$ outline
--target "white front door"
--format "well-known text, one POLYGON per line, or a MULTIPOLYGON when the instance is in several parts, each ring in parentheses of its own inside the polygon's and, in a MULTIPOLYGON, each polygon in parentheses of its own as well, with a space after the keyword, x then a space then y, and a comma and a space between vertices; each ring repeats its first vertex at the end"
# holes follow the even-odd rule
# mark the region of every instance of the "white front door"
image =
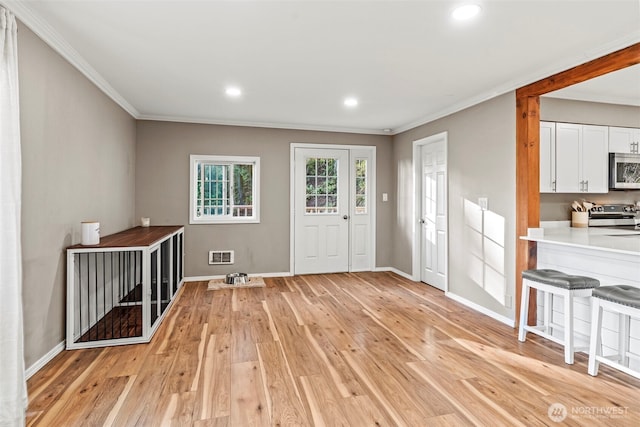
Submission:
POLYGON ((295 148, 294 192, 295 250, 294 273, 301 274, 349 271, 349 220, 350 216, 349 191, 349 151, 341 149, 311 149, 295 148))
POLYGON ((420 205, 420 280, 441 290, 446 290, 447 260, 447 162, 446 143, 444 139, 437 140, 420 145, 420 174, 421 178, 420 205))

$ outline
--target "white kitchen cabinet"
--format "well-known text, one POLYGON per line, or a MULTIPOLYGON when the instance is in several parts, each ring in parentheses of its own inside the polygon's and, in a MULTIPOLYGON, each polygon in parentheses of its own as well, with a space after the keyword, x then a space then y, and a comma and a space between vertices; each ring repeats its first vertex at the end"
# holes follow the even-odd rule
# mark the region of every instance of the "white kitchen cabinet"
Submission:
POLYGON ((615 127, 609 127, 609 152, 616 153, 640 153, 640 129, 635 128, 615 127))
POLYGON ((585 125, 564 123, 556 123, 555 158, 555 171, 556 183, 555 190, 559 193, 608 193, 608 182, 607 178, 608 166, 608 127, 604 126, 585 125))
POLYGON ((556 191, 556 170, 555 168, 556 156, 555 152, 556 148, 556 124, 553 122, 540 122, 540 187, 539 191, 542 193, 551 193, 556 191))
POLYGON ((608 182, 608 154, 609 128, 606 126, 583 125, 583 138, 581 154, 582 166, 582 171, 581 178, 583 182, 583 191, 590 193, 607 193, 609 189, 608 182))

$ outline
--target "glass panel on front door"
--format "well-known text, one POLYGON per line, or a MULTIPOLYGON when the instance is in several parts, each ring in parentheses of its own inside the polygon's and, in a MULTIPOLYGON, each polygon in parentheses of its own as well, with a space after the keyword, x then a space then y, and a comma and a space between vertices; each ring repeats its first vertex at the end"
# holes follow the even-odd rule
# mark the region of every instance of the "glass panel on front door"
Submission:
POLYGON ((305 214, 338 214, 338 203, 337 199, 338 191, 338 178, 337 174, 338 166, 338 160, 331 158, 307 158, 306 163, 306 203, 305 214))
POLYGON ((367 214, 367 159, 359 159, 355 161, 355 214, 367 214))

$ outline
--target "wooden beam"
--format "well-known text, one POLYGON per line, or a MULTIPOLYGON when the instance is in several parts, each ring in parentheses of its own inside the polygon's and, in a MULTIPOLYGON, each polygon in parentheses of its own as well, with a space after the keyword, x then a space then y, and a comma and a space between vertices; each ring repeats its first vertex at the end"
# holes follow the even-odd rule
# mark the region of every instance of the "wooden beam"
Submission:
MULTIPOLYGON (((535 242, 522 241, 518 237, 526 235, 528 227, 538 227, 540 218, 539 167, 539 122, 540 113, 539 96, 566 87, 606 74, 635 65, 640 64, 640 42, 628 47, 572 68, 518 89, 516 93, 516 247, 516 320, 519 320, 521 291, 521 274, 523 270, 535 268, 537 263, 537 248, 535 242)), ((536 323, 536 301, 534 293, 530 298, 529 313, 529 324, 536 323)))
MULTIPOLYGON (((526 235, 529 227, 537 227, 539 223, 539 131, 532 131, 539 128, 539 97, 522 97, 516 99, 516 119, 517 143, 516 154, 517 158, 516 171, 516 186, 517 190, 516 199, 517 208, 516 213, 517 236, 526 235)), ((521 272, 526 269, 535 268, 536 264, 536 243, 518 239, 517 244, 516 262, 518 269, 516 280, 516 318, 519 319, 520 312, 521 286, 521 272)), ((530 322, 536 322, 536 294, 532 292, 528 309, 530 322)))
POLYGON ((597 77, 635 65, 640 64, 640 42, 625 48, 617 51, 600 58, 590 61, 520 88, 516 92, 516 98, 528 96, 538 96, 582 82, 597 77))

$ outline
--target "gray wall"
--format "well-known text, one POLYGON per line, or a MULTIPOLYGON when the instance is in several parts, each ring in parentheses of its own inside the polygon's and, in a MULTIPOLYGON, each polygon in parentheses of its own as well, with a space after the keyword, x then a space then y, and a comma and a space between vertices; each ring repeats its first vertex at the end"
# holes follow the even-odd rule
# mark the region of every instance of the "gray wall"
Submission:
POLYGON ((317 143, 377 146, 377 266, 388 268, 391 264, 391 231, 389 227, 394 204, 393 193, 387 202, 382 202, 381 192, 392 193, 392 155, 391 137, 383 136, 226 126, 144 121, 138 121, 137 128, 136 170, 136 217, 146 216, 151 218, 152 225, 185 224, 185 274, 190 277, 220 275, 235 271, 251 273, 277 273, 290 271, 290 186, 290 143, 317 143), (260 184, 261 220, 260 224, 189 225, 188 209, 189 197, 189 154, 260 156, 261 180, 260 184), (228 266, 208 266, 208 250, 235 250, 235 264, 228 266))
POLYGON ((74 68, 46 45, 24 25, 20 25, 18 42, 23 174, 22 215, 23 294, 25 342, 25 364, 29 367, 62 341, 65 336, 66 261, 65 248, 80 241, 80 222, 84 220, 100 220, 102 234, 108 234, 128 228, 133 224, 134 210, 135 121, 74 68))
MULTIPOLYGON (((542 96, 540 100, 541 110, 541 120, 573 123, 640 128, 640 107, 617 105, 601 103, 566 100, 547 97, 542 96)), ((593 202, 602 204, 607 203, 632 203, 640 200, 640 190, 629 190, 625 191, 614 191, 604 194, 541 194, 540 201, 540 218, 544 221, 570 220, 571 211, 569 207, 572 201, 586 199, 593 202)))
POLYGON ((395 136, 394 141, 394 174, 397 180, 397 191, 403 195, 399 197, 393 229, 394 241, 393 266, 407 273, 412 274, 412 237, 411 228, 414 222, 412 206, 412 142, 444 131, 448 132, 449 210, 449 291, 508 318, 513 318, 515 312, 492 296, 488 290, 502 287, 505 294, 513 296, 515 286, 515 96, 512 92, 395 136), (470 267, 478 262, 493 263, 488 252, 482 253, 474 243, 478 241, 467 225, 464 211, 465 201, 477 204, 479 197, 488 197, 490 212, 486 218, 503 219, 504 246, 496 261, 503 264, 504 284, 488 281, 481 283, 471 277, 470 267))

